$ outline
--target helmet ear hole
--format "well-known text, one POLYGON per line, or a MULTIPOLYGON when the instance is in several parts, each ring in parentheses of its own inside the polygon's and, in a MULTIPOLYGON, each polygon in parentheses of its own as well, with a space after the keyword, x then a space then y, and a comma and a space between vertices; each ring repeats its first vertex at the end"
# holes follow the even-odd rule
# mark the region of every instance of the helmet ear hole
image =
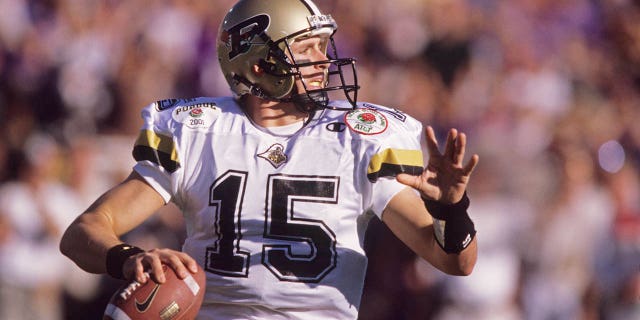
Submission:
POLYGON ((277 67, 275 63, 273 63, 269 62, 264 59, 260 59, 257 66, 263 70, 265 72, 270 74, 275 75, 277 71, 277 67))
POLYGON ((256 64, 252 66, 252 71, 255 75, 260 76, 264 74, 265 72, 264 68, 258 64, 256 64))
POLYGON ((271 78, 270 80, 272 84, 268 89, 271 94, 278 99, 283 98, 289 94, 294 90, 295 79, 293 75, 288 76, 284 77, 280 76, 274 76, 267 74, 266 77, 271 78))
POLYGON ((262 69, 263 73, 261 76, 261 86, 265 92, 278 99, 282 98, 289 94, 293 89, 295 81, 295 76, 291 72, 288 66, 277 60, 271 61, 264 59, 259 59, 257 66, 262 69))

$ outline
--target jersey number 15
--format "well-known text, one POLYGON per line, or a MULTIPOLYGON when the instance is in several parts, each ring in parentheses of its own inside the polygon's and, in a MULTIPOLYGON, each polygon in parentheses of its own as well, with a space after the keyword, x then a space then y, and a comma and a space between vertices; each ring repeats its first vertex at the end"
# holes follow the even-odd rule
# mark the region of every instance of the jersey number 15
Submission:
MULTIPOLYGON (((262 246, 261 263, 281 281, 289 281, 313 283, 318 282, 336 266, 336 236, 322 220, 298 218, 294 216, 294 206, 296 202, 303 202, 323 204, 336 204, 338 200, 339 177, 325 177, 275 174, 269 175, 266 192, 264 226, 263 237, 266 243, 262 246), (310 250, 308 254, 297 254, 292 251, 292 245, 280 241, 306 243, 310 250), (279 240, 273 244, 268 244, 270 240, 279 240)), ((248 172, 228 170, 211 185, 209 204, 215 211, 214 231, 217 238, 212 246, 207 248, 205 266, 207 271, 221 275, 235 277, 248 277, 251 257, 251 252, 240 249, 242 213, 242 206, 245 196, 248 172)))

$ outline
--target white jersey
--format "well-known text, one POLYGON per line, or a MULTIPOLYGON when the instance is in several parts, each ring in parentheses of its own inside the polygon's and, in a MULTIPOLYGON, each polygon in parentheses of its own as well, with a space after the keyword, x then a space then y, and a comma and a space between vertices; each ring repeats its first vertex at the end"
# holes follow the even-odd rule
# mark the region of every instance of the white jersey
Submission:
POLYGON ((364 231, 371 211, 379 216, 390 199, 405 187, 390 177, 401 171, 416 174, 422 171, 423 161, 420 145, 422 126, 418 121, 396 110, 362 103, 353 111, 321 110, 307 124, 291 136, 275 136, 254 125, 232 98, 199 98, 158 101, 143 110, 144 125, 133 151, 137 163, 134 169, 168 201, 173 201, 184 213, 188 235, 183 247, 207 272, 207 289, 199 319, 357 319, 367 262, 363 249, 364 231))

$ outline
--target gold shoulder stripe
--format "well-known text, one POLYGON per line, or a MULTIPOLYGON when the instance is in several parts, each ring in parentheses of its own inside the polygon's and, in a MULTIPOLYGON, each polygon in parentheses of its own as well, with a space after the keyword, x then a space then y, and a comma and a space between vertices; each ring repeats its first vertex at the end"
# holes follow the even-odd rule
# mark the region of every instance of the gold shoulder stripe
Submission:
POLYGON ((371 159, 368 169, 367 174, 379 171, 383 163, 395 165, 423 166, 422 152, 419 150, 395 149, 388 148, 381 152, 374 155, 371 159))
POLYGON ((374 182, 381 177, 389 177, 394 176, 399 173, 406 173, 416 175, 422 173, 424 164, 421 150, 393 149, 385 149, 385 150, 373 156, 370 161, 367 171, 367 176, 370 181, 374 182))
POLYGON ((139 135, 136 141, 135 145, 146 146, 164 153, 170 155, 170 159, 174 161, 178 161, 177 151, 172 137, 158 134, 151 130, 142 130, 139 135))
POLYGON ((134 146, 133 155, 136 161, 150 161, 161 166, 170 172, 173 172, 179 168, 180 164, 175 144, 172 137, 158 134, 150 130, 142 130, 136 141, 134 146))

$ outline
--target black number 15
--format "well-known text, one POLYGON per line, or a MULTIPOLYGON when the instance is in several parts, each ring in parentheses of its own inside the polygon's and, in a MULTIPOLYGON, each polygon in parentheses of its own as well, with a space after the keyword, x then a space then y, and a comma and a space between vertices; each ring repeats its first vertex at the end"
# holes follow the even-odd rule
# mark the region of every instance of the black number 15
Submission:
MULTIPOLYGON (((336 236, 322 220, 296 218, 294 207, 296 202, 303 202, 323 204, 336 204, 338 200, 339 177, 299 176, 277 174, 269 175, 266 193, 264 229, 263 236, 265 243, 262 247, 261 262, 281 281, 318 282, 336 266, 336 236), (290 244, 269 244, 268 239, 305 243, 310 249, 308 254, 294 254, 290 244)), ((206 266, 207 271, 226 276, 237 277, 248 277, 251 253, 240 249, 241 233, 242 204, 244 200, 248 173, 230 170, 218 178, 211 186, 209 204, 215 211, 214 231, 217 238, 212 246, 208 247, 206 266)))

